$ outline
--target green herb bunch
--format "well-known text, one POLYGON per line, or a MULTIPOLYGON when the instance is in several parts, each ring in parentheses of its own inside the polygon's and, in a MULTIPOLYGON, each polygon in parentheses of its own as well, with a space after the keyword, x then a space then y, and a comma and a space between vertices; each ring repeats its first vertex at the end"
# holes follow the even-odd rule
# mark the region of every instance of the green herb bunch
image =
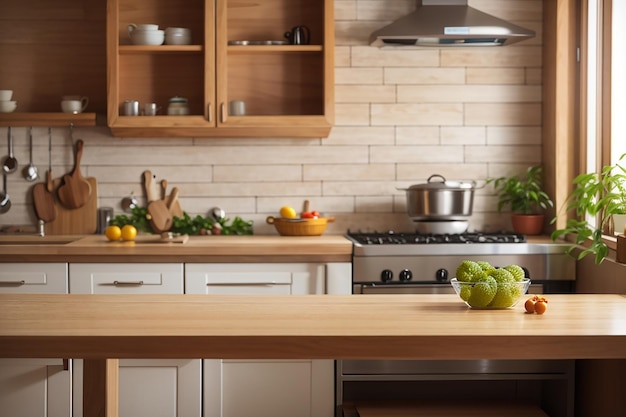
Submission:
MULTIPOLYGON (((198 215, 192 218, 185 211, 182 218, 174 216, 172 227, 169 232, 175 233, 193 235, 210 234, 216 225, 221 229, 221 234, 226 235, 253 235, 253 222, 244 220, 238 216, 231 220, 227 218, 223 218, 218 221, 211 218, 198 215)), ((136 227, 138 231, 145 233, 153 233, 147 217, 148 213, 146 208, 142 207, 134 207, 131 212, 130 216, 126 215, 117 215, 110 221, 110 225, 115 225, 121 228, 128 223, 136 227)))

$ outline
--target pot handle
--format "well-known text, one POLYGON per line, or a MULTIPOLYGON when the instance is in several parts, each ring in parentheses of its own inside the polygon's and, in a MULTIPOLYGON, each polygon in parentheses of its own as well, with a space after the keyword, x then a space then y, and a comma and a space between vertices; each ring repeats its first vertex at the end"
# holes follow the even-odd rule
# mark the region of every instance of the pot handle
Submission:
POLYGON ((440 178, 443 180, 440 182, 446 182, 446 178, 439 174, 433 174, 428 178, 427 182, 430 183, 433 178, 440 178))

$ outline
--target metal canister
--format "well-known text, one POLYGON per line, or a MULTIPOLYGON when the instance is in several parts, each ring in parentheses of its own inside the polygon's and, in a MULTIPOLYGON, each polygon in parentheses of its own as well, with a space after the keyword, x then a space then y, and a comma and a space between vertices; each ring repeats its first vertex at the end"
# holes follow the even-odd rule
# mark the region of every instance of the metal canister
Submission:
POLYGON ((139 114, 139 101, 133 100, 126 100, 124 103, 124 114, 128 116, 138 116, 139 114))
POLYGON ((113 219, 114 212, 113 208, 109 207, 103 207, 99 208, 98 207, 97 232, 99 234, 103 234, 108 226, 109 226, 109 222, 113 219))

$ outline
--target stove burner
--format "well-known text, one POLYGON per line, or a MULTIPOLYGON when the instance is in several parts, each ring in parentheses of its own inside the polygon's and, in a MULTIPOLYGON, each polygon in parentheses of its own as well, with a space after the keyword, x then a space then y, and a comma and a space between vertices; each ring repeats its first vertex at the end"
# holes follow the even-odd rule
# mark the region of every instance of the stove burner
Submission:
POLYGON ((397 245, 455 243, 462 244, 485 243, 524 243, 526 240, 524 235, 511 232, 485 233, 477 232, 457 234, 429 234, 407 233, 395 233, 392 231, 385 233, 348 233, 348 237, 363 245, 397 245))

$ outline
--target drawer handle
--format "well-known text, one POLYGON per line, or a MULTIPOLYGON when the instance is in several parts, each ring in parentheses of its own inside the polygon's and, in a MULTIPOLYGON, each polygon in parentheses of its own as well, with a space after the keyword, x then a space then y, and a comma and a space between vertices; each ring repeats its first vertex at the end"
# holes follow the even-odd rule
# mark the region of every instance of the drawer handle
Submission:
POLYGON ((207 110, 208 116, 208 122, 212 122, 212 103, 208 103, 208 112, 207 110))
POLYGON ((25 285, 25 280, 22 280, 18 281, 0 281, 0 286, 5 287, 9 287, 20 286, 25 285))
POLYGON ((242 282, 234 283, 207 283, 206 286, 264 286, 285 285, 291 285, 288 283, 278 283, 274 281, 270 282, 266 282, 256 283, 257 282, 249 283, 242 282))
POLYGON ((144 285, 144 281, 117 281, 117 280, 113 282, 113 285, 118 286, 140 286, 144 285))

